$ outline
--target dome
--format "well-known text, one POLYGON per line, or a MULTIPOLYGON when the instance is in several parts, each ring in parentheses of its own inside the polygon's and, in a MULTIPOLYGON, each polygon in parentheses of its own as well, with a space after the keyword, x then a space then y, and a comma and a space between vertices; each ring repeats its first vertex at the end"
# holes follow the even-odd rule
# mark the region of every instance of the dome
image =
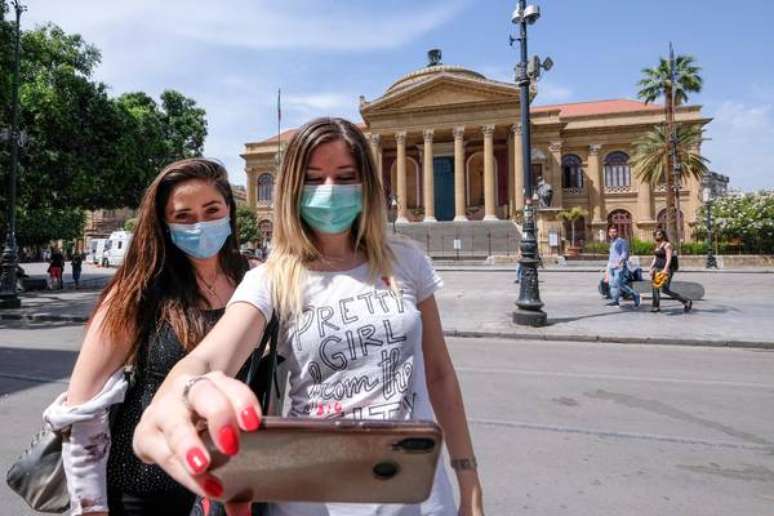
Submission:
POLYGON ((430 65, 407 74, 401 77, 388 88, 385 94, 389 94, 404 88, 429 79, 433 76, 443 73, 447 73, 457 76, 481 80, 487 77, 477 72, 459 66, 447 65, 430 65))

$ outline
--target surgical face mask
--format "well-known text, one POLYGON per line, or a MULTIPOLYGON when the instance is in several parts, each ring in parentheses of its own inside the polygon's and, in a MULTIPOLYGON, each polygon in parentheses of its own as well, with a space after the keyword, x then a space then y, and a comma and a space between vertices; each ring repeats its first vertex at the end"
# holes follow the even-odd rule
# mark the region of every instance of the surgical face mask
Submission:
POLYGON ((227 239, 231 234, 230 218, 227 216, 220 219, 192 224, 181 224, 169 223, 168 225, 172 241, 178 248, 191 257, 201 259, 211 258, 219 252, 227 239))
POLYGON ((324 233, 340 233, 349 229, 356 218, 362 212, 362 184, 351 184, 346 185, 310 185, 304 186, 300 207, 301 218, 315 230, 324 233))

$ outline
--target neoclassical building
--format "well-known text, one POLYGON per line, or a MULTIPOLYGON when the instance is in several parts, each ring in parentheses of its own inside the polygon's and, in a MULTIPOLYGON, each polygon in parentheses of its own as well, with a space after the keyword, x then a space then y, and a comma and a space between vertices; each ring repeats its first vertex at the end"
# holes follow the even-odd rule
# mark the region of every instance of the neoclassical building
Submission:
MULTIPOLYGON (((517 85, 488 79, 478 72, 456 66, 433 64, 407 74, 388 87, 381 97, 371 100, 360 97, 361 126, 366 133, 387 193, 397 201, 397 223, 412 225, 469 224, 478 226, 490 221, 511 221, 518 227, 524 201, 519 94, 517 85)), ((569 238, 569 227, 558 218, 558 213, 578 205, 589 215, 576 223, 576 241, 603 240, 607 224, 616 224, 623 234, 649 239, 653 229, 665 219, 665 188, 653 188, 635 177, 629 165, 634 140, 664 120, 663 107, 624 99, 618 99, 532 107, 532 172, 536 182, 541 178, 553 187, 552 204, 539 212, 539 234, 544 254, 561 252, 561 247, 549 245, 569 238)), ((288 130, 277 136, 244 146, 248 206, 254 207, 263 233, 270 237, 272 224, 271 208, 278 153, 296 131, 288 130)), ((700 200, 699 181, 687 180, 682 186, 679 200, 684 232, 688 238, 700 200)), ((675 114, 678 122, 703 125, 711 121, 700 113, 700 106, 680 106, 675 114)), ((536 87, 531 97, 540 98, 536 87)))

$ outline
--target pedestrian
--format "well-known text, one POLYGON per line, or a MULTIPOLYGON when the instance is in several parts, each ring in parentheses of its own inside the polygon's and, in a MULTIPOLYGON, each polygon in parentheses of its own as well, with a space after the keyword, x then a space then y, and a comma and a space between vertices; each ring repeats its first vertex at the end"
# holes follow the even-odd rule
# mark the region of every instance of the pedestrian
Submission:
POLYGON ((677 256, 674 252, 673 247, 669 240, 665 231, 657 229, 653 234, 656 245, 654 251, 654 258, 649 269, 649 273, 652 279, 656 280, 656 274, 660 272, 667 276, 660 287, 657 287, 654 280, 652 293, 653 299, 651 312, 660 312, 660 298, 662 292, 670 297, 679 301, 683 304, 684 312, 691 312, 693 301, 671 290, 671 281, 675 271, 677 270, 677 256))
POLYGON ((82 266, 82 258, 81 254, 76 252, 72 255, 71 260, 71 271, 75 289, 79 289, 79 283, 81 274, 82 266))
POLYGON ((521 251, 519 249, 516 259, 516 278, 513 283, 519 284, 521 281, 523 277, 523 270, 520 261, 522 257, 521 251))
POLYGON ((608 235, 610 240, 609 257, 605 279, 609 285, 611 300, 606 306, 620 306, 620 298, 622 294, 627 294, 633 298, 635 308, 639 306, 641 301, 640 295, 629 286, 627 280, 628 269, 627 264, 629 256, 629 250, 628 243, 625 239, 620 237, 616 226, 611 225, 608 229, 608 235))
MULTIPOLYGON (((143 460, 160 464, 172 475, 197 493, 215 495, 221 489, 216 478, 206 473, 209 461, 192 421, 202 419, 221 428, 256 430, 259 404, 247 386, 229 377, 260 340, 268 319, 278 312, 283 326, 278 351, 289 368, 289 417, 417 420, 438 418, 459 484, 460 508, 455 507, 445 467, 438 467, 430 498, 419 505, 334 504, 281 502, 270 505, 272 516, 396 515, 482 515, 480 484, 458 381, 445 344, 434 293, 442 282, 425 254, 409 240, 387 234, 385 197, 365 135, 353 123, 337 118, 320 118, 303 125, 288 143, 277 181, 271 254, 266 262, 248 273, 230 301, 225 315, 194 352, 178 364, 146 411, 135 433, 135 450, 143 460), (358 347, 347 348, 347 334, 368 335, 368 341, 381 346, 381 353, 365 353, 358 347), (335 400, 327 387, 350 381, 354 374, 363 379, 363 384, 383 387, 337 391, 335 400), (317 317, 316 331, 307 331, 309 317, 317 317), (400 372, 402 385, 394 392, 395 371, 400 372), (168 440, 172 428, 177 438, 174 443, 168 440)), ((224 453, 235 454, 239 442, 226 446, 212 433, 213 440, 224 453)))
POLYGON ((207 159, 193 158, 172 163, 161 172, 146 190, 139 209, 137 228, 124 261, 102 293, 90 321, 67 391, 46 412, 46 420, 56 429, 67 429, 70 436, 62 452, 73 514, 98 512, 122 515, 158 514, 189 516, 196 496, 171 478, 159 467, 141 462, 132 451, 132 435, 143 411, 172 367, 193 349, 224 312, 226 303, 249 267, 240 255, 236 227, 236 208, 226 171, 220 164, 207 159), (127 364, 135 367, 130 386, 123 378, 122 370, 127 364), (87 416, 74 423, 66 417, 74 411, 87 416), (108 409, 112 403, 117 403, 109 414, 112 421, 108 426, 108 409))
POLYGON ((58 248, 54 247, 51 252, 51 259, 49 264, 48 271, 50 277, 51 289, 63 289, 63 273, 65 260, 63 255, 58 248))

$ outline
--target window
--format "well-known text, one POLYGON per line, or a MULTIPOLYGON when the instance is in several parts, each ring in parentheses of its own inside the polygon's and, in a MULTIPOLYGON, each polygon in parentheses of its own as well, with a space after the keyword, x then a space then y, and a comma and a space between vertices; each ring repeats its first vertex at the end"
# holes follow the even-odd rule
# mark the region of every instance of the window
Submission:
POLYGON ((272 201, 273 191, 273 177, 270 173, 266 173, 261 175, 258 179, 258 202, 262 202, 269 203, 272 201))
POLYGON ((562 160, 562 188, 567 189, 583 189, 583 172, 581 159, 576 155, 571 154, 563 157, 562 160))
POLYGON ((629 165, 629 157, 625 152, 617 151, 607 155, 604 162, 604 179, 606 188, 627 188, 631 186, 631 173, 629 165))
POLYGON ((632 215, 626 210, 619 209, 611 212, 608 216, 608 224, 616 227, 618 231, 618 235, 623 238, 628 240, 631 239, 632 233, 632 215))

